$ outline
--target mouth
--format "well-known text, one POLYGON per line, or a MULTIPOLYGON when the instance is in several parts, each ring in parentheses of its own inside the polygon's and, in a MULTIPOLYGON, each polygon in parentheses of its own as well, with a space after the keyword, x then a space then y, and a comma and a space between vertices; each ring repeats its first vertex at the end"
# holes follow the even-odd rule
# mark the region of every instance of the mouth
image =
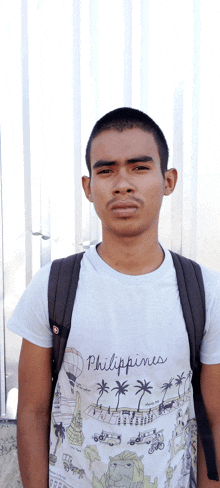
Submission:
POLYGON ((116 214, 119 216, 128 216, 133 214, 137 212, 138 208, 138 205, 135 203, 131 201, 124 202, 122 201, 120 202, 118 202, 112 205, 111 210, 116 214))
POLYGON ((133 214, 137 212, 137 207, 117 207, 112 209, 113 213, 114 213, 120 216, 128 216, 133 214))

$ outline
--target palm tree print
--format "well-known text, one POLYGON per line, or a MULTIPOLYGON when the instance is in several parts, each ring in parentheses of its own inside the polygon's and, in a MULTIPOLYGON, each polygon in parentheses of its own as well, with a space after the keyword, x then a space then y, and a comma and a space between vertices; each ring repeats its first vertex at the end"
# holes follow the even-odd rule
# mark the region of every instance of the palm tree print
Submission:
POLYGON ((150 386, 149 387, 150 381, 146 383, 146 380, 143 382, 139 380, 137 380, 137 383, 139 383, 139 385, 136 385, 133 387, 138 388, 137 392, 135 394, 142 392, 142 393, 139 400, 137 412, 141 411, 140 410, 140 407, 141 401, 143 397, 146 392, 150 394, 153 393, 149 390, 153 388, 154 387, 150 386))
POLYGON ((185 394, 187 380, 189 380, 189 389, 190 387, 191 379, 192 375, 192 371, 191 369, 187 375, 186 380, 185 378, 184 391, 184 396, 185 394))
POLYGON ((178 395, 180 399, 180 387, 183 381, 183 379, 185 379, 184 375, 183 377, 184 373, 184 372, 180 375, 182 376, 178 375, 177 374, 177 378, 174 380, 176 381, 175 386, 178 386, 178 395))
POLYGON ((174 378, 170 378, 169 382, 168 383, 164 383, 161 388, 164 392, 164 397, 163 395, 162 403, 163 403, 166 393, 168 390, 169 389, 172 387, 172 383, 174 378))
POLYGON ((117 386, 111 389, 113 390, 117 390, 115 394, 116 397, 118 394, 118 400, 116 408, 116 412, 118 409, 120 397, 121 394, 125 395, 127 391, 129 384, 125 384, 128 382, 126 381, 125 381, 122 383, 119 382, 121 381, 116 381, 117 386))
POLYGON ((97 405, 98 407, 98 403, 100 399, 104 392, 108 393, 109 387, 107 385, 107 381, 106 383, 103 379, 102 382, 103 383, 97 383, 98 387, 97 390, 98 390, 100 394, 97 400, 96 406, 97 405))
POLYGON ((55 431, 55 435, 57 438, 56 446, 55 447, 54 452, 53 454, 55 455, 57 449, 62 442, 63 444, 63 441, 65 437, 65 429, 62 424, 62 422, 58 424, 55 424, 54 427, 55 431))

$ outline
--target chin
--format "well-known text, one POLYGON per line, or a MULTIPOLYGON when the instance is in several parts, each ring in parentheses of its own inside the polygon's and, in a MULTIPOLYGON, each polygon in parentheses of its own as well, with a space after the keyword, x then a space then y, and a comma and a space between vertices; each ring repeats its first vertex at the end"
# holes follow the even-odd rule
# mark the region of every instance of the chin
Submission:
POLYGON ((123 228, 111 229, 111 233, 119 237, 129 238, 134 237, 136 237, 145 233, 150 229, 145 227, 143 228, 138 227, 133 228, 129 227, 131 228, 123 228))

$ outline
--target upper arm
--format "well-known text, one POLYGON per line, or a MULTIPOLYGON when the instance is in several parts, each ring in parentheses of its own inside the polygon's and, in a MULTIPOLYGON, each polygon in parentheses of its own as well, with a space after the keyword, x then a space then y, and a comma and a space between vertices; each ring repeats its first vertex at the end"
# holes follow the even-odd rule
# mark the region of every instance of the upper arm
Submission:
POLYGON ((52 379, 52 348, 46 348, 38 346, 24 339, 23 339, 19 362, 18 372, 19 382, 19 387, 18 408, 21 413, 23 409, 27 410, 31 413, 45 414, 49 412, 50 408, 52 379))
POLYGON ((214 364, 210 365, 206 364, 202 364, 201 377, 201 390, 204 402, 205 407, 209 421, 212 425, 220 423, 220 364, 214 364))

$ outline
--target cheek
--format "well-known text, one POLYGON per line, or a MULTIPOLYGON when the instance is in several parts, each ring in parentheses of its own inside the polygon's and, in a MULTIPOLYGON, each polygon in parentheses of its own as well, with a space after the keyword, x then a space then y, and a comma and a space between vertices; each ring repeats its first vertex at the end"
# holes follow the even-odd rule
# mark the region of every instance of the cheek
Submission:
POLYGON ((107 189, 105 185, 100 183, 97 185, 95 184, 91 185, 91 193, 94 205, 100 206, 104 207, 108 199, 108 193, 107 189))
POLYGON ((95 207, 101 207, 102 209, 103 205, 103 198, 101 194, 100 196, 100 194, 96 192, 93 198, 93 202, 95 207))
POLYGON ((94 198, 96 198, 96 197, 101 195, 103 192, 103 185, 99 183, 98 185, 94 179, 91 185, 91 192, 94 198))
POLYGON ((102 218, 104 214, 106 206, 106 199, 100 191, 96 190, 95 189, 94 194, 92 191, 92 201, 96 212, 100 219, 101 218, 102 218))
POLYGON ((142 191, 145 195, 148 200, 149 198, 155 201, 160 201, 162 198, 164 193, 164 189, 163 186, 160 181, 156 180, 152 178, 153 179, 149 179, 147 186, 142 186, 142 191))

